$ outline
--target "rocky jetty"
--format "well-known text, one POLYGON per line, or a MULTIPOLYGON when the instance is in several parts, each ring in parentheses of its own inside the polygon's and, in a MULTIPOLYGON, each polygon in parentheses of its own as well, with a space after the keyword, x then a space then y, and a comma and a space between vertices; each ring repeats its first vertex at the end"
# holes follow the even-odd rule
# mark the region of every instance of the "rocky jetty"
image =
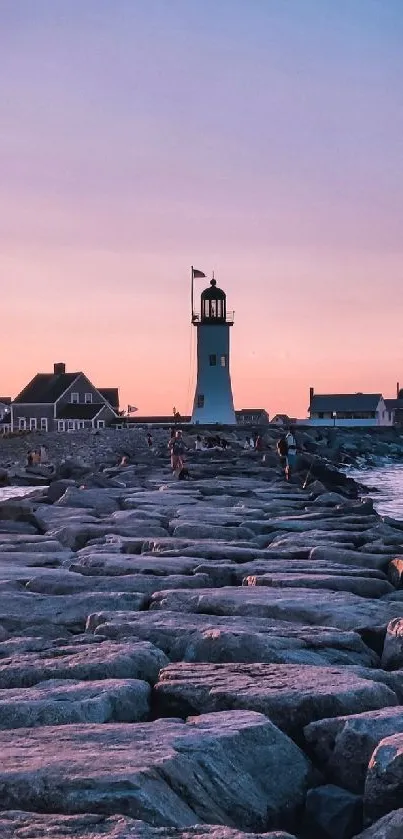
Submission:
MULTIPOLYGON (((166 431, 155 430, 153 450, 147 450, 144 431, 137 431, 47 437, 49 459, 54 466, 45 486, 26 498, 0 500, 0 836, 6 839, 130 839, 353 839, 396 839, 403 836, 403 564, 403 523, 377 516, 370 498, 361 498, 357 485, 338 470, 326 438, 311 430, 300 435, 299 472, 286 483, 274 450, 277 431, 267 432, 265 455, 243 449, 242 436, 228 433, 229 449, 187 453, 190 481, 179 481, 170 473, 166 431), (131 458, 127 467, 115 466, 123 452, 131 458)), ((0 462, 10 475, 22 469, 21 452, 35 444, 26 438, 3 440, 0 462)))

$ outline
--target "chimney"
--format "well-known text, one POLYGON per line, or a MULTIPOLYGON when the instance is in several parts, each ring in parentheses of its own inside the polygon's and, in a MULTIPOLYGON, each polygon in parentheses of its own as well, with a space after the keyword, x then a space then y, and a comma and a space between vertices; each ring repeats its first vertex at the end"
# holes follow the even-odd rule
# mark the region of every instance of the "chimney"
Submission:
POLYGON ((399 399, 399 396, 400 386, 399 382, 397 382, 396 387, 396 398, 399 399))
POLYGON ((54 375, 61 375, 65 374, 66 370, 66 366, 65 363, 55 363, 54 366, 54 375))
POLYGON ((310 387, 310 404, 312 401, 312 399, 314 395, 314 388, 312 387, 310 387))

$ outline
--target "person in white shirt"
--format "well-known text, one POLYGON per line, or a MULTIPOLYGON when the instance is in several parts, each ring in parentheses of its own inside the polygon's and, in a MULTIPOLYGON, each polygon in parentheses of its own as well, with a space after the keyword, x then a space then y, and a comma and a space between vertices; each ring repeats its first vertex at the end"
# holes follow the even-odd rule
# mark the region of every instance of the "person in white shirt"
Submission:
POLYGON ((290 479, 292 472, 295 468, 296 464, 297 452, 297 446, 295 437, 292 428, 289 428, 286 435, 287 448, 286 463, 285 474, 287 480, 291 480, 290 479))

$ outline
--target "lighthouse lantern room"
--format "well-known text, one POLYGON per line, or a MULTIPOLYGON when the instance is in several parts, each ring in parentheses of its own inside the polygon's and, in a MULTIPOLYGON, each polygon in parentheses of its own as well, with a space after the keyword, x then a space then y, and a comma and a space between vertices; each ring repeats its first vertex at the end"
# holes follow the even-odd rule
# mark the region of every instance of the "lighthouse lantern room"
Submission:
POLYGON ((192 313, 192 322, 197 331, 197 378, 192 417, 192 423, 209 424, 235 424, 235 416, 230 375, 230 328, 233 324, 233 313, 228 313, 226 306, 226 295, 223 290, 217 287, 216 280, 212 279, 209 287, 202 292, 200 314, 192 313))

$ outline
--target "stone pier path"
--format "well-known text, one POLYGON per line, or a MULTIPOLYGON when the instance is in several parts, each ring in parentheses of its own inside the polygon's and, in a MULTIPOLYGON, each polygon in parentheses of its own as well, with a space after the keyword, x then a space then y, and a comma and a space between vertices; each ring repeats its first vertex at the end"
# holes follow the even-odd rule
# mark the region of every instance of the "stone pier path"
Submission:
POLYGON ((190 460, 191 482, 173 480, 165 455, 151 454, 140 466, 106 470, 99 479, 71 478, 56 481, 37 498, 0 501, 0 839, 193 839, 353 839, 396 839, 403 836, 403 699, 403 523, 378 517, 370 499, 359 500, 347 485, 314 482, 304 491, 301 480, 286 484, 276 464, 238 450, 224 456, 211 453, 190 460))

